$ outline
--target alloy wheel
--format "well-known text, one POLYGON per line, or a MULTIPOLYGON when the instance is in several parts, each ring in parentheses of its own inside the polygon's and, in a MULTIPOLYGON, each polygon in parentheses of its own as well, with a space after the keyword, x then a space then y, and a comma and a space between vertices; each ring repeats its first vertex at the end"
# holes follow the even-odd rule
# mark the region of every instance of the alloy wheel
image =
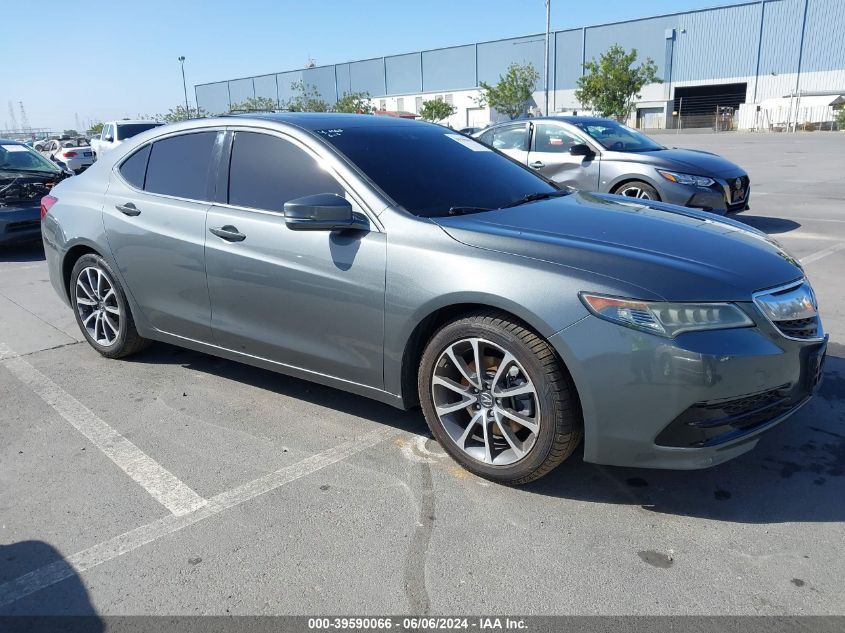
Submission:
POLYGON ((649 192, 635 185, 631 185, 624 188, 618 191, 618 195, 620 195, 642 199, 651 200, 652 198, 649 192))
POLYGON ((535 445, 540 426, 540 409, 535 385, 524 368, 511 353, 493 342, 480 338, 464 338, 449 345, 440 355, 435 365, 431 386, 434 409, 443 428, 458 448, 472 458, 482 463, 496 465, 510 465, 524 458, 535 445))
POLYGON ((120 305, 113 282, 104 271, 92 266, 82 269, 76 279, 75 294, 76 306, 82 324, 92 340, 103 346, 112 346, 120 334, 123 321, 120 305))

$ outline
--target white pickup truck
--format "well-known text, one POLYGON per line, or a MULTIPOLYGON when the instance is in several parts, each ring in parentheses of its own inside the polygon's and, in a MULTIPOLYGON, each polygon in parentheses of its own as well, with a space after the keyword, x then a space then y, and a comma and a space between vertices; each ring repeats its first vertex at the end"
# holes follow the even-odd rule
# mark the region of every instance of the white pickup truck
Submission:
POLYGON ((92 138, 90 144, 95 155, 99 156, 103 154, 117 146, 127 139, 149 129, 163 125, 164 123, 152 120, 133 120, 125 119, 116 121, 106 122, 103 126, 102 131, 99 137, 92 138))

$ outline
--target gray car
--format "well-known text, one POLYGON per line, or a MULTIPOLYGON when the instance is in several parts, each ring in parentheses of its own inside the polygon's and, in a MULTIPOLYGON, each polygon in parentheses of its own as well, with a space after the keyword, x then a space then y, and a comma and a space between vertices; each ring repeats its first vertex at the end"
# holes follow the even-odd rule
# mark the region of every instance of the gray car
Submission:
POLYGON ((750 183, 747 173, 736 165, 714 154, 698 150, 666 148, 638 131, 609 119, 578 116, 555 116, 508 122, 490 127, 473 135, 482 142, 510 156, 559 184, 586 191, 603 192, 697 208, 719 214, 742 211, 749 207, 750 183))
POLYGON ((122 358, 158 340, 326 384, 403 408, 420 405, 434 437, 465 468, 498 482, 524 483, 542 476, 572 454, 583 440, 584 460, 606 464, 687 469, 711 466, 751 450, 760 436, 807 402, 818 383, 826 342, 813 292, 799 264, 766 235, 730 220, 662 203, 567 191, 474 140, 434 124, 372 116, 298 113, 216 118, 174 124, 141 134, 106 155, 84 174, 60 183, 46 200, 42 233, 53 286, 72 309, 88 343, 107 358, 122 358))

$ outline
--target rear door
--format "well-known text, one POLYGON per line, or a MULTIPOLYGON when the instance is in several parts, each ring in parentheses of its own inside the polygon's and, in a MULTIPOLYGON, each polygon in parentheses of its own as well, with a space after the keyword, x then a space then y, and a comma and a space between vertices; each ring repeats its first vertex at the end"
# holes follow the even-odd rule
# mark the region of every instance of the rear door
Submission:
POLYGON ((104 203, 103 216, 109 245, 122 277, 148 323, 161 332, 211 343, 210 308, 205 270, 204 250, 206 214, 212 199, 216 180, 212 175, 222 141, 223 131, 203 130, 174 135, 143 146, 118 164, 112 175, 104 203))
POLYGON ((586 191, 597 191, 599 186, 600 164, 599 153, 588 156, 572 156, 569 149, 574 145, 586 144, 585 140, 558 123, 547 121, 532 122, 533 131, 530 150, 527 164, 554 182, 586 191))
POLYGON ((284 202, 307 195, 330 193, 346 196, 357 212, 367 215, 362 201, 326 166, 325 161, 296 139, 276 133, 247 130, 235 130, 229 160, 222 163, 230 165, 227 196, 209 210, 206 237, 206 260, 215 342, 222 347, 283 364, 377 388, 383 388, 383 338, 386 236, 371 221, 370 231, 293 231, 284 224, 284 202))

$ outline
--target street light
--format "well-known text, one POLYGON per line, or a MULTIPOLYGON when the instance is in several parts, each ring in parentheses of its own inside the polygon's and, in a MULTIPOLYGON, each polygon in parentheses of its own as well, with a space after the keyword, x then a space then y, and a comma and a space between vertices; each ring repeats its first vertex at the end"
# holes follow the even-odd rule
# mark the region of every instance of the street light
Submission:
POLYGON ((550 37, 550 4, 551 0, 545 0, 546 14, 545 48, 544 63, 544 115, 549 116, 549 59, 550 37))
POLYGON ((186 59, 185 56, 179 56, 177 61, 180 61, 183 81, 183 87, 185 99, 186 117, 190 118, 190 111, 187 93, 187 90, 185 76, 184 63, 186 59))

